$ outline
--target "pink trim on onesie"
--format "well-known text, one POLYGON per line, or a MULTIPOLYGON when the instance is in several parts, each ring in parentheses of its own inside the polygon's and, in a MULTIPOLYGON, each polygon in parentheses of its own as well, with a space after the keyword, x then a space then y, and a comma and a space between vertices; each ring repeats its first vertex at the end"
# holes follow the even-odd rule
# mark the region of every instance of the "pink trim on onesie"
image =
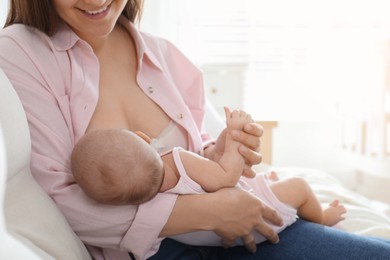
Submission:
POLYGON ((179 152, 184 149, 180 147, 174 147, 172 150, 173 158, 178 171, 180 175, 180 178, 176 186, 166 192, 177 194, 200 194, 205 193, 205 192, 200 185, 191 179, 187 174, 183 164, 181 160, 179 152))

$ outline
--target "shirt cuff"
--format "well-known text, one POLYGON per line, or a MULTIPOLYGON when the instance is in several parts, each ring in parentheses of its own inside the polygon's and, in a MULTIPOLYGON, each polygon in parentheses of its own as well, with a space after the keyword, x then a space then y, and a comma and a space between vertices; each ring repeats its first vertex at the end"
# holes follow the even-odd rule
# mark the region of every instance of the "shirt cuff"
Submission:
POLYGON ((216 141, 215 139, 209 139, 211 140, 204 141, 203 144, 203 149, 200 154, 202 156, 204 156, 204 150, 208 148, 209 146, 214 145, 215 145, 216 141))
POLYGON ((152 200, 140 205, 132 224, 121 242, 120 249, 132 252, 136 259, 145 259, 151 256, 157 252, 163 238, 159 237, 162 229, 166 223, 174 207, 178 194, 168 194, 160 193, 152 200))

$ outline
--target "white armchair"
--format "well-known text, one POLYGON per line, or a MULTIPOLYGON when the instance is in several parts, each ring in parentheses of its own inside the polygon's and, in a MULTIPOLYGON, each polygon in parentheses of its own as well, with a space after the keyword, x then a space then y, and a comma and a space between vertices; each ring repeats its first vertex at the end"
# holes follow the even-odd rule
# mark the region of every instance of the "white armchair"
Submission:
POLYGON ((25 114, 22 106, 16 93, 2 70, 0 70, 0 129, 3 134, 3 145, 0 141, 0 173, 1 177, 0 194, 0 257, 6 259, 51 259, 91 259, 90 255, 80 240, 72 230, 62 214, 57 208, 54 203, 35 181, 30 173, 30 160, 31 144, 29 130, 25 114), (4 187, 5 189, 5 199, 3 208, 4 187))
MULTIPOLYGON (((29 130, 26 117, 21 103, 16 93, 4 72, 0 68, 0 176, 0 222, 0 258, 9 259, 75 259, 92 259, 86 248, 70 227, 65 218, 48 195, 40 187, 33 178, 30 171, 30 162, 31 144, 29 130)), ((224 123, 212 106, 208 102, 206 116, 207 128, 214 137, 224 128, 224 123)))

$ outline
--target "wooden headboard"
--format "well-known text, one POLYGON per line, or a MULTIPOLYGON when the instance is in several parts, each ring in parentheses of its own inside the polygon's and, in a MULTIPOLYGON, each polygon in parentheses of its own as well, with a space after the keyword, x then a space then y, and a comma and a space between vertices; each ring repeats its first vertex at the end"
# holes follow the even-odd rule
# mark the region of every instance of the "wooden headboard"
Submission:
POLYGON ((272 148, 273 128, 277 127, 278 123, 275 121, 256 121, 261 125, 262 125, 264 129, 264 133, 261 139, 261 151, 263 158, 262 162, 268 164, 272 165, 272 148))

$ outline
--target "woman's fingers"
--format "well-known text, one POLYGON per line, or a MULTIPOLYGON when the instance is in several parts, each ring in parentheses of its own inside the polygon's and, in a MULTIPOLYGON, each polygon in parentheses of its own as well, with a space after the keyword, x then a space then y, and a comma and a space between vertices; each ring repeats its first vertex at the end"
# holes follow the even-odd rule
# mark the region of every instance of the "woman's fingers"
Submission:
POLYGON ((278 214, 276 210, 273 209, 266 205, 263 205, 262 219, 259 224, 255 227, 256 231, 263 235, 266 239, 273 243, 278 243, 279 241, 279 237, 277 233, 271 228, 267 222, 278 226, 282 226, 283 225, 283 221, 279 214, 278 214))
POLYGON ((255 241, 253 232, 257 232, 273 243, 277 243, 279 240, 278 234, 271 228, 270 224, 278 225, 281 226, 283 222, 277 211, 273 209, 252 193, 238 188, 226 188, 211 194, 216 195, 216 200, 220 203, 213 209, 218 212, 215 224, 214 232, 221 237, 223 247, 231 247, 239 237, 243 242, 243 243, 250 252, 254 252, 256 249, 255 241))
POLYGON ((244 132, 245 132, 252 135, 260 137, 263 135, 264 129, 261 125, 255 122, 251 122, 253 123, 249 123, 244 126, 244 132))
POLYGON ((260 139, 264 132, 264 130, 262 126, 256 123, 249 123, 245 125, 243 131, 244 134, 242 136, 244 139, 243 144, 246 144, 248 147, 253 148, 258 148, 253 150, 259 151, 260 147, 261 144, 260 139))
POLYGON ((255 241, 255 239, 253 235, 252 234, 248 234, 250 235, 247 235, 241 238, 243 242, 243 243, 249 252, 254 253, 256 252, 257 248, 255 241))
POLYGON ((246 165, 244 165, 244 170, 242 174, 242 176, 249 178, 253 178, 256 177, 256 173, 250 166, 246 165))
POLYGON ((231 239, 223 238, 221 242, 222 244, 222 245, 225 249, 230 247, 234 245, 235 239, 231 239))
POLYGON ((237 141, 246 146, 250 149, 256 151, 260 151, 261 141, 260 139, 261 135, 256 135, 242 131, 237 130, 233 130, 232 132, 232 136, 235 141, 237 141))
POLYGON ((262 217, 267 221, 273 224, 278 226, 282 226, 283 224, 283 220, 276 210, 264 204, 263 203, 263 208, 264 206, 262 217))
POLYGON ((270 242, 275 244, 279 242, 279 237, 277 233, 273 230, 270 227, 267 223, 263 222, 262 222, 255 228, 257 232, 258 232, 264 236, 270 242))
MULTIPOLYGON (((254 253, 256 252, 257 248, 254 236, 251 234, 241 237, 241 239, 243 243, 249 252, 254 253)), ((235 238, 233 239, 223 238, 222 241, 222 245, 224 248, 228 248, 234 245, 234 244, 236 240, 235 238)))
MULTIPOLYGON (((268 223, 272 223, 278 226, 282 226, 283 222, 277 211, 271 208, 264 204, 262 212, 259 217, 260 219, 259 223, 254 227, 254 230, 265 237, 266 239, 275 244, 279 242, 279 237, 277 233, 272 229, 268 223)), ((254 253, 257 249, 256 242, 254 237, 252 233, 242 236, 241 239, 243 243, 249 252, 254 253)), ((231 247, 235 243, 236 238, 228 238, 224 237, 222 240, 222 244, 224 248, 231 247)))
POLYGON ((251 166, 254 165, 260 164, 262 160, 262 156, 261 153, 258 152, 250 149, 247 147, 243 145, 242 144, 239 148, 239 153, 245 158, 246 164, 251 166))

